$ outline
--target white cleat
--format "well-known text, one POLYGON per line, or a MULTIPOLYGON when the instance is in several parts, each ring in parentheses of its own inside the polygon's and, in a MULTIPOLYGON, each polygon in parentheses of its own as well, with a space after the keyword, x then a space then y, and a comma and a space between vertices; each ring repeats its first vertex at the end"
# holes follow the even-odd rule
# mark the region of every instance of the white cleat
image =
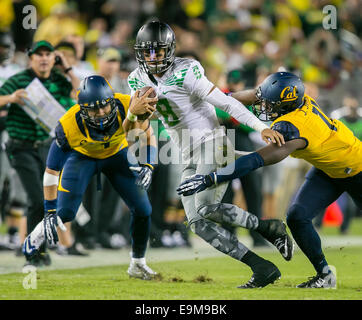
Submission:
POLYGON ((137 278, 144 280, 150 280, 154 278, 158 274, 154 271, 149 267, 147 265, 144 258, 135 259, 133 258, 127 271, 130 277, 137 278))

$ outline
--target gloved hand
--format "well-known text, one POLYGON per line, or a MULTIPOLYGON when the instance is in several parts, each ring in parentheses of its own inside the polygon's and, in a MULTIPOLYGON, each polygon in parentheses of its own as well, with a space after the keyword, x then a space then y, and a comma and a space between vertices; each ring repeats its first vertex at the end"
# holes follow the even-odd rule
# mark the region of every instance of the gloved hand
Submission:
POLYGON ((55 210, 49 210, 45 215, 44 219, 43 220, 44 226, 44 230, 45 238, 49 245, 53 245, 57 244, 58 240, 59 240, 57 232, 57 226, 59 226, 61 230, 66 231, 66 228, 63 223, 61 219, 57 214, 55 210))
POLYGON ((208 175, 204 175, 196 174, 186 178, 186 180, 181 183, 177 189, 177 193, 180 195, 187 196, 193 195, 194 193, 198 193, 213 185, 215 185, 215 173, 212 173, 208 175))
POLYGON ((152 167, 148 165, 141 165, 143 166, 135 167, 130 167, 130 171, 131 170, 138 173, 138 176, 136 180, 136 185, 137 185, 146 190, 148 190, 152 180, 153 168, 154 167, 150 168, 152 167))
POLYGON ((36 254, 41 246, 46 240, 51 245, 57 243, 58 239, 56 228, 58 226, 64 231, 66 231, 66 228, 62 222, 60 217, 56 214, 56 210, 52 209, 47 211, 44 218, 34 229, 26 238, 23 244, 22 250, 24 255, 29 258, 36 254))

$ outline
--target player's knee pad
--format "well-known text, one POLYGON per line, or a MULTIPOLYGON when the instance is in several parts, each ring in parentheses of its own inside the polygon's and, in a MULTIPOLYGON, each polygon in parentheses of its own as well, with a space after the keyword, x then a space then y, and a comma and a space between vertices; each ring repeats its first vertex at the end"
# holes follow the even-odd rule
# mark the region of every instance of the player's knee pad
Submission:
POLYGON ((69 208, 62 208, 58 211, 57 212, 58 216, 60 217, 63 223, 69 222, 73 220, 74 220, 75 216, 76 216, 76 212, 73 210, 69 208))
POLYGON ((295 226, 299 224, 308 222, 311 220, 307 218, 306 211, 304 207, 298 204, 293 204, 288 210, 286 220, 288 225, 291 229, 295 226))

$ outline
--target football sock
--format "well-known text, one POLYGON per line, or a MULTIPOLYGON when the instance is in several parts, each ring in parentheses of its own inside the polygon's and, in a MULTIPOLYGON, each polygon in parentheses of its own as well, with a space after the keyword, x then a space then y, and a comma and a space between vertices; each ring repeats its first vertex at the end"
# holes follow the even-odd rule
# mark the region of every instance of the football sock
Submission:
POLYGON ((131 228, 132 250, 132 258, 144 258, 146 250, 150 232, 151 218, 150 216, 136 216, 132 215, 131 220, 131 228))
POLYGON ((256 270, 258 266, 259 266, 265 262, 265 259, 262 258, 253 252, 249 250, 241 259, 241 263, 242 262, 246 264, 254 271, 256 270))

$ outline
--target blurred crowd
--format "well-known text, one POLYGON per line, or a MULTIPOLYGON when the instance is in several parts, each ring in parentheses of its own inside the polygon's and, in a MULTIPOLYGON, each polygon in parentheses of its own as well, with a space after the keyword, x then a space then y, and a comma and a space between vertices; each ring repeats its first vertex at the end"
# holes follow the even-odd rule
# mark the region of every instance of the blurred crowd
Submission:
MULTIPOLYGON (((169 24, 176 33, 176 55, 198 59, 205 69, 207 77, 224 91, 236 91, 254 87, 272 72, 287 70, 300 75, 306 85, 306 93, 316 99, 325 113, 332 117, 341 119, 355 134, 358 138, 362 140, 362 41, 362 7, 359 0, 307 0, 303 1, 291 0, 264 1, 260 0, 94 0, 90 1, 42 0, 0 0, 0 29, 1 33, 0 52, 0 85, 11 75, 27 67, 28 60, 27 51, 34 41, 47 40, 58 50, 62 52, 80 80, 92 74, 99 74, 106 78, 117 92, 128 94, 127 76, 137 65, 134 57, 133 46, 136 33, 140 26, 153 19, 158 19, 169 24), (24 16, 23 7, 32 4, 36 9, 37 29, 23 29, 24 16), (336 7, 337 17, 327 17, 331 12, 322 11, 327 4, 336 7), (336 18, 336 29, 323 28, 324 23, 336 18), (9 57, 3 57, 5 50, 9 57)), ((283 218, 287 206, 308 168, 307 163, 289 158, 279 164, 259 170, 233 182, 225 195, 224 202, 233 202, 259 216, 267 218, 283 218)), ((91 183, 76 219, 72 226, 74 244, 81 243, 86 250, 100 247, 118 249, 129 245, 128 225, 129 217, 126 207, 105 179, 101 192, 96 192, 96 182, 91 183)), ((150 196, 153 208, 150 246, 155 247, 169 247, 190 246, 183 208, 175 191, 180 179, 181 166, 160 164, 155 170, 150 196)), ((27 203, 26 197, 18 188, 19 184, 9 168, 5 169, 2 164, 0 185, 1 195, 1 228, 0 249, 17 249, 25 235, 21 230, 27 203)), ((252 151, 263 145, 257 133, 238 123, 231 117, 217 110, 220 121, 228 130, 235 130, 236 150, 252 151)), ((349 199, 344 196, 338 203, 346 218, 340 227, 341 233, 347 233, 353 217, 361 214, 349 199)), ((60 247, 57 252, 61 254, 83 254, 82 250, 76 249, 65 251, 60 247)), ((152 122, 158 128, 157 134, 167 138, 167 134, 156 119, 152 122)), ((7 114, 4 109, 1 114, 2 143, 7 139, 2 123, 7 114)), ((266 245, 257 235, 251 234, 255 246, 266 245)), ((321 218, 316 223, 322 226, 323 216, 321 212, 321 218)))

